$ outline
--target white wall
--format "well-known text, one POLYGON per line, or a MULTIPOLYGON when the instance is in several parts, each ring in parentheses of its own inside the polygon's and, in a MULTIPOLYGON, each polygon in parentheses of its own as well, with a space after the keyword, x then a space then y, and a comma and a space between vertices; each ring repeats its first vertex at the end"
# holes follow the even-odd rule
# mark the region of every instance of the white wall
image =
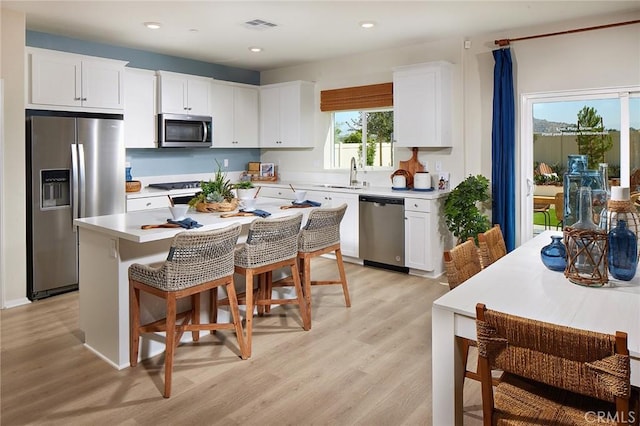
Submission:
POLYGON ((25 17, 23 13, 1 9, 1 66, 0 76, 4 81, 4 118, 1 173, 4 189, 0 195, 0 205, 4 226, 2 230, 3 258, 4 266, 0 272, 1 277, 0 284, 4 283, 3 293, 4 297, 4 308, 28 302, 26 298, 26 266, 25 193, 25 106, 24 75, 25 17))

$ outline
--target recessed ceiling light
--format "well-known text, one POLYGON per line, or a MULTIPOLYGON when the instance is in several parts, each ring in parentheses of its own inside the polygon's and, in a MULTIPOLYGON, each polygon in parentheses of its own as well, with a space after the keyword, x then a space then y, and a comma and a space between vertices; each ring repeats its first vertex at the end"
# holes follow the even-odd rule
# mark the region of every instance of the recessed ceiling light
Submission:
POLYGON ((263 51, 263 49, 259 47, 249 47, 249 49, 251 52, 258 53, 263 51))
POLYGON ((375 27, 375 22, 371 21, 364 21, 359 23, 360 27, 367 29, 369 29, 375 27))
POLYGON ((144 24, 147 28, 152 29, 159 29, 161 26, 161 24, 157 22, 145 22, 144 24))

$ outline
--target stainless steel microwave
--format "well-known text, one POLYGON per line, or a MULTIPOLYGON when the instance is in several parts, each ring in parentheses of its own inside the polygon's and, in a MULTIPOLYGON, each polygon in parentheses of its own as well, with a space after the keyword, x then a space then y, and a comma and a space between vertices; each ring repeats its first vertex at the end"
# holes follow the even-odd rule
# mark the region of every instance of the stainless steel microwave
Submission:
POLYGON ((176 114, 158 114, 158 147, 199 147, 208 148, 212 146, 212 117, 208 116, 199 116, 176 114))

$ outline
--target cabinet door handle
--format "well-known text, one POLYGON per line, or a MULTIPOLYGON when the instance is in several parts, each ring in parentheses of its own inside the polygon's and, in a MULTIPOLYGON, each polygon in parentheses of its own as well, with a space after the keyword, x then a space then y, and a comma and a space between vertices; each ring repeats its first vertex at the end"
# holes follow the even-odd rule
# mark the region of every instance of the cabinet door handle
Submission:
POLYGON ((76 101, 78 101, 83 100, 79 97, 74 97, 75 102, 76 101))
POLYGON ((82 101, 87 101, 87 100, 86 96, 85 98, 81 98, 82 101))
POLYGON ((149 206, 151 206, 151 202, 147 202, 146 204, 147 208, 149 206))

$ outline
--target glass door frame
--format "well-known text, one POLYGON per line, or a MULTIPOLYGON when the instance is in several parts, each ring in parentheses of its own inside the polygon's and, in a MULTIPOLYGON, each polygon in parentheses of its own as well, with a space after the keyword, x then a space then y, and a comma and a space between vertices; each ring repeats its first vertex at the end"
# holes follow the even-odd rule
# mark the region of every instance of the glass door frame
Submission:
POLYGON ((517 175, 521 182, 516 182, 520 195, 519 211, 515 211, 520 220, 520 231, 516 238, 516 244, 520 245, 533 237, 533 166, 534 162, 533 153, 533 107, 534 103, 548 102, 575 101, 601 99, 620 99, 620 186, 629 186, 630 172, 630 114, 629 101, 630 97, 640 97, 640 86, 627 86, 622 87, 535 93, 521 94, 520 99, 520 147, 519 151, 520 161, 520 171, 517 175))

